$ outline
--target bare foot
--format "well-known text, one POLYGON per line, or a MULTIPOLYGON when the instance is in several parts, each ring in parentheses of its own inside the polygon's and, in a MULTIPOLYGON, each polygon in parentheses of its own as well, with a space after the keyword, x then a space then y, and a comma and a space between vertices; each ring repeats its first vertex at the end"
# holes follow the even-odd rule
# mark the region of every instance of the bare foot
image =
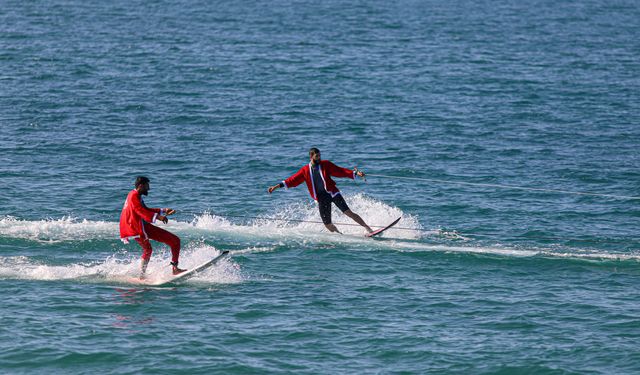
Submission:
POLYGON ((188 270, 185 269, 181 269, 175 266, 173 266, 173 275, 177 275, 186 271, 188 270))

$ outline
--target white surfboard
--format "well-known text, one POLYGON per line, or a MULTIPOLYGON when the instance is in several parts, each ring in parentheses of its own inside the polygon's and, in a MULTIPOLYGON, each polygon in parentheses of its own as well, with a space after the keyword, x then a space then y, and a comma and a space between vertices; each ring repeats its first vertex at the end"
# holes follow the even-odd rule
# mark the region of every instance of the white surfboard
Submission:
POLYGON ((219 260, 228 255, 229 251, 223 251, 222 253, 206 262, 201 264, 198 266, 176 275, 169 279, 147 284, 147 285, 158 286, 162 286, 173 283, 183 280, 187 279, 204 270, 216 264, 219 260))

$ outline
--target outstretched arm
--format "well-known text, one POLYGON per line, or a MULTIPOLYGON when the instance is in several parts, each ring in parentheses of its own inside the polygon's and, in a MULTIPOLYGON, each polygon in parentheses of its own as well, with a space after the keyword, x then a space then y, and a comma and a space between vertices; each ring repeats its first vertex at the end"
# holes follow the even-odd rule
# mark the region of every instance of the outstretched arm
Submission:
POLYGON ((338 166, 331 162, 327 162, 329 174, 332 176, 340 178, 348 178, 355 179, 356 176, 364 178, 365 173, 361 171, 356 167, 353 169, 349 169, 338 166))
POLYGON ((271 193, 275 190, 283 187, 288 189, 299 185, 305 181, 304 170, 306 166, 301 168, 293 175, 276 185, 272 186, 268 188, 268 192, 271 193))
POLYGON ((268 188, 268 193, 270 193, 270 194, 277 189, 284 187, 284 185, 281 181, 281 183, 275 185, 268 188))

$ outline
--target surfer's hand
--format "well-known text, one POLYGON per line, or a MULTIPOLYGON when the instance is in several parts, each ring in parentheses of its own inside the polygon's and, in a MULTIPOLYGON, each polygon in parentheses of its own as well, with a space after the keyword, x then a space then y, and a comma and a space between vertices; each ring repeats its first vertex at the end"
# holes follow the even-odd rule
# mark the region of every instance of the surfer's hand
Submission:
POLYGON ((268 188, 268 193, 270 194, 275 190, 280 187, 278 186, 280 185, 275 185, 268 188))
POLYGON ((165 215, 168 216, 174 214, 176 211, 174 209, 168 208, 163 209, 165 210, 165 215))
POLYGON ((167 217, 162 215, 158 215, 157 218, 157 219, 161 221, 165 224, 169 223, 168 222, 168 218, 167 217))
POLYGON ((362 171, 356 168, 356 169, 353 170, 356 172, 356 175, 362 178, 365 178, 365 173, 362 171))

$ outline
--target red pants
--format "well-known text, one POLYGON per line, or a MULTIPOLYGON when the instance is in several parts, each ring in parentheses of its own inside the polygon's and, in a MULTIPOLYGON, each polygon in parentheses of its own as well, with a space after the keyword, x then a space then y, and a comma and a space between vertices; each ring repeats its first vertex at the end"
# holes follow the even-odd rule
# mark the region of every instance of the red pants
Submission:
POLYGON ((160 242, 164 243, 170 246, 172 255, 172 262, 177 263, 179 258, 180 248, 180 240, 177 236, 165 230, 145 222, 144 225, 144 230, 147 234, 147 238, 136 238, 137 241, 143 249, 142 258, 147 261, 150 259, 153 250, 149 240, 151 239, 160 242))

